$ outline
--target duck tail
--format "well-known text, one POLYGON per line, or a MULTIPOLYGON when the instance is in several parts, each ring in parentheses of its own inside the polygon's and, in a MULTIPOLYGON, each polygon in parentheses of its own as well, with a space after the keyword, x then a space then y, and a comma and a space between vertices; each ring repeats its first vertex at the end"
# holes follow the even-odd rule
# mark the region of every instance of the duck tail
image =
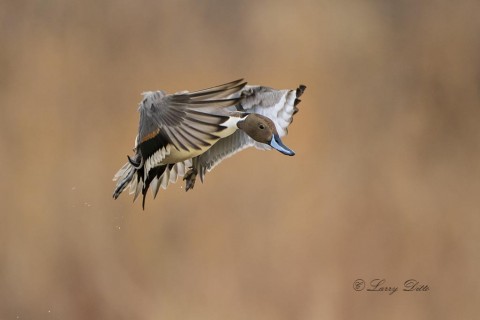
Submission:
POLYGON ((145 181, 143 181, 142 192, 143 199, 142 200, 142 208, 144 211, 145 207, 145 201, 148 190, 153 180, 154 182, 155 180, 154 187, 154 196, 155 198, 159 187, 158 182, 159 180, 165 172, 167 167, 168 166, 171 168, 173 164, 172 165, 166 165, 158 166, 153 168, 149 171, 145 181))
POLYGON ((113 199, 117 199, 119 196, 131 182, 137 170, 136 171, 135 167, 128 162, 116 173, 113 179, 113 181, 118 181, 115 189, 113 195, 113 199))

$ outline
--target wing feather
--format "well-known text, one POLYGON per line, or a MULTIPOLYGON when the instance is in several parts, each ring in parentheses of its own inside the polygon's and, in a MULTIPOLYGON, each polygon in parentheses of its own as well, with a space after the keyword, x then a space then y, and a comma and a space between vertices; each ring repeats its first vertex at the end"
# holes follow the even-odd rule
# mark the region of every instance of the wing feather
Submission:
POLYGON ((231 94, 242 89, 246 84, 243 79, 239 79, 234 81, 220 85, 208 88, 195 91, 189 94, 191 98, 203 97, 205 99, 216 97, 226 97, 231 94))
POLYGON ((217 165, 223 160, 232 156, 238 152, 247 148, 254 145, 255 141, 242 131, 238 130, 231 135, 220 140, 204 153, 196 158, 198 158, 196 165, 201 178, 202 182, 207 171, 210 172, 217 165))
POLYGON ((238 94, 237 97, 231 95, 239 91, 247 84, 242 80, 238 80, 233 82, 208 89, 197 91, 191 93, 185 92, 168 95, 161 91, 144 93, 144 98, 139 108, 140 113, 139 137, 138 141, 142 141, 154 131, 158 129, 166 134, 167 139, 178 149, 190 150, 189 148, 198 149, 199 145, 203 145, 198 140, 203 140, 207 137, 211 140, 219 138, 214 134, 224 128, 220 125, 228 119, 228 115, 221 114, 221 110, 235 105, 241 100, 238 94), (211 108, 220 110, 219 112, 211 112, 211 108), (200 111, 203 109, 207 111, 200 111))

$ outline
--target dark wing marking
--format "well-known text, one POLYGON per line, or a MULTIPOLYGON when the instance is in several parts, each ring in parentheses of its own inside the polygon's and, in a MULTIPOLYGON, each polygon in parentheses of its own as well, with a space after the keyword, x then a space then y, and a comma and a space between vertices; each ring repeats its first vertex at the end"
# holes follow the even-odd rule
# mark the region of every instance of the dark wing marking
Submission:
POLYGON ((143 137, 141 141, 137 147, 137 153, 139 152, 142 157, 145 160, 152 156, 158 150, 166 147, 171 141, 168 136, 164 132, 157 128, 158 129, 149 134, 143 137))

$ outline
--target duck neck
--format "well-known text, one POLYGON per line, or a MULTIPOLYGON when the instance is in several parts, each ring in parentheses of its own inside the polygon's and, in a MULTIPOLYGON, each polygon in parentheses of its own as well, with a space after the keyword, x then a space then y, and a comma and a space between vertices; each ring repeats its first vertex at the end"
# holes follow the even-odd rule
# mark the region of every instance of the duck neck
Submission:
POLYGON ((249 114, 239 113, 241 112, 236 112, 231 114, 230 115, 228 119, 228 120, 221 124, 221 125, 234 131, 238 129, 240 129, 241 125, 241 121, 242 123, 248 115, 249 114))
POLYGON ((242 129, 243 125, 245 120, 249 114, 250 113, 242 112, 238 112, 238 115, 236 115, 236 126, 238 129, 242 129))

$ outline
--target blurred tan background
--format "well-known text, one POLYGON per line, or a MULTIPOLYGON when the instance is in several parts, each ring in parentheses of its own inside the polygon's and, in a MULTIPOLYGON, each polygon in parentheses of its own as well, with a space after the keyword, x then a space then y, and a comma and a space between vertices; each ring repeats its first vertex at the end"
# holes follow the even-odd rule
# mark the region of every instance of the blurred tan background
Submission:
POLYGON ((0 319, 405 319, 472 319, 478 316, 480 296, 480 197, 480 30, 480 2, 356 1, 53 1, 4 1, 0 1, 0 167, 0 319), (249 149, 224 162, 187 194, 182 183, 173 184, 153 201, 149 193, 145 211, 125 193, 114 202, 112 178, 131 152, 138 122, 137 106, 142 91, 162 89, 171 92, 200 89, 243 77, 252 83, 283 89, 308 85, 299 111, 284 142, 298 153, 295 157, 249 149), (371 280, 384 277, 388 286, 400 286, 411 277, 430 287, 429 292, 355 292, 352 284, 357 279, 371 280))

